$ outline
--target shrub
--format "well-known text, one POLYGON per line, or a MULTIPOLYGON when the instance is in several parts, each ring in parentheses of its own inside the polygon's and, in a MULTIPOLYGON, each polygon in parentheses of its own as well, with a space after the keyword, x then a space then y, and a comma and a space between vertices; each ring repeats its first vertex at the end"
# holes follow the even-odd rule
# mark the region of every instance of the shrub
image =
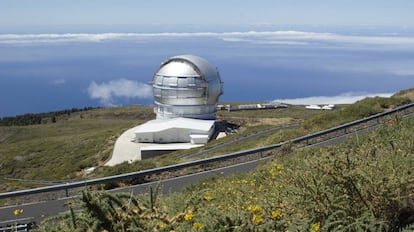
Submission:
POLYGON ((366 98, 357 102, 353 104, 336 111, 330 111, 323 114, 317 115, 305 121, 304 126, 305 129, 314 131, 324 129, 342 124, 383 112, 384 110, 406 104, 410 102, 410 99, 401 97, 392 97, 388 98, 378 97, 372 98, 366 98))
POLYGON ((414 164, 413 119, 405 121, 398 121, 392 125, 384 125, 376 133, 351 140, 341 146, 298 151, 285 156, 277 162, 269 162, 254 172, 228 177, 215 177, 193 186, 185 191, 166 197, 158 196, 154 190, 145 195, 132 196, 128 194, 112 195, 101 192, 84 193, 82 201, 84 210, 66 218, 57 226, 51 228, 49 224, 43 224, 42 230, 74 231, 71 222, 75 218, 77 229, 82 231, 90 229, 126 231, 145 230, 168 231, 172 230, 183 231, 334 231, 404 231, 414 227, 414 203, 413 199, 414 179, 412 168, 414 164))

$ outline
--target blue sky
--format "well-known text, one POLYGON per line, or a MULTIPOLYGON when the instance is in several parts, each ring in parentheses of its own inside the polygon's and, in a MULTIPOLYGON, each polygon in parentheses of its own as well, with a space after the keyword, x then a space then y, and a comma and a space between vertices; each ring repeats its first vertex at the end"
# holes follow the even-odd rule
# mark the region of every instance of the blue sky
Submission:
POLYGON ((14 0, 0 0, 0 27, 32 26, 81 25, 153 24, 262 24, 295 25, 385 25, 414 26, 414 1, 410 0, 329 0, 288 0, 212 0, 206 1, 184 0, 167 1, 159 0, 143 1, 133 0, 14 0))
POLYGON ((253 0, 211 0, 207 1, 185 0, 164 1, 154 0, 0 0, 0 117, 32 112, 45 112, 75 107, 94 106, 108 106, 152 103, 151 89, 148 84, 159 64, 167 58, 179 54, 194 54, 205 58, 220 70, 225 86, 221 101, 253 102, 279 100, 285 102, 292 99, 305 104, 317 102, 326 103, 351 102, 358 98, 375 94, 389 94, 414 86, 414 0, 408 0, 253 0))

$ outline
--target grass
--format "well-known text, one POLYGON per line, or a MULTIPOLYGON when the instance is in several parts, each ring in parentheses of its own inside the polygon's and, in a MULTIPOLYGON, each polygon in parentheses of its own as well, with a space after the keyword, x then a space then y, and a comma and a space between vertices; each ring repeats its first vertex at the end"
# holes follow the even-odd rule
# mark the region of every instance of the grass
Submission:
POLYGON ((160 196, 155 188, 145 195, 116 194, 114 195, 103 192, 84 192, 81 201, 73 203, 85 209, 74 213, 60 216, 42 224, 40 231, 160 231, 308 231, 316 232, 323 231, 411 231, 414 227, 414 178, 412 167, 414 165, 413 118, 401 121, 397 118, 394 125, 384 125, 372 134, 349 140, 340 146, 325 148, 318 148, 296 151, 286 156, 280 156, 276 153, 275 160, 268 162, 254 172, 224 177, 219 176, 206 180, 183 191, 169 196, 160 196))
POLYGON ((2 177, 0 191, 8 191, 33 185, 7 178, 30 180, 61 181, 67 181, 84 178, 82 170, 87 167, 100 165, 109 157, 117 137, 125 130, 154 117, 151 107, 127 107, 125 108, 95 109, 90 111, 74 113, 68 117, 58 118, 56 123, 26 126, 0 127, 0 132, 2 136, 0 140, 0 173, 2 177))
POLYGON ((310 111, 301 106, 291 106, 279 109, 250 111, 238 111, 232 112, 220 111, 216 114, 218 119, 227 121, 241 126, 238 133, 219 140, 211 142, 204 147, 175 152, 144 161, 139 161, 132 164, 124 163, 112 168, 101 166, 110 155, 116 139, 125 130, 155 117, 151 107, 136 106, 116 108, 96 109, 61 115, 56 118, 57 122, 37 125, 0 127, 0 155, 2 159, 0 163, 1 168, 0 191, 8 191, 36 186, 36 183, 20 182, 15 179, 50 181, 66 181, 78 179, 98 177, 162 166, 179 162, 182 155, 187 154, 218 145, 265 129, 290 123, 303 123, 303 128, 280 131, 264 136, 232 145, 206 155, 211 156, 244 150, 276 143, 309 133, 380 112, 392 107, 403 104, 409 101, 407 97, 414 91, 408 90, 402 92, 391 98, 369 98, 349 106, 341 105, 332 111, 310 111), (87 175, 81 170, 93 166, 98 167, 94 173, 87 175))
MULTIPOLYGON (((409 101, 405 98, 395 97, 389 99, 377 98, 367 99, 350 106, 340 105, 333 111, 313 111, 307 110, 302 106, 291 106, 281 109, 250 111, 237 111, 233 112, 221 111, 217 113, 218 119, 225 120, 241 125, 238 133, 210 143, 203 147, 175 152, 147 160, 135 162, 131 164, 125 163, 112 167, 102 167, 103 162, 110 156, 116 138, 123 132, 129 128, 154 118, 154 114, 151 107, 136 106, 128 107, 95 109, 87 111, 83 111, 57 117, 58 122, 27 126, 0 127, 0 175, 4 178, 0 179, 0 192, 39 186, 39 184, 19 181, 15 179, 42 181, 51 181, 64 182, 77 179, 100 177, 162 166, 187 161, 179 159, 183 154, 188 154, 224 143, 269 128, 295 122, 303 123, 304 128, 278 131, 266 136, 247 141, 240 142, 208 154, 204 157, 209 157, 272 144, 294 138, 310 132, 333 126, 375 113, 396 105, 402 104, 409 101), (92 174, 86 175, 82 169, 93 166, 98 167, 92 174)), ((407 91, 404 96, 411 92, 407 91)))
MULTIPOLYGON (((414 182, 412 168, 414 163, 413 118, 402 122, 397 118, 392 126, 383 126, 376 133, 350 141, 338 147, 297 151, 287 156, 280 157, 276 160, 265 164, 255 172, 228 177, 217 177, 207 180, 184 191, 167 197, 158 196, 155 189, 145 195, 133 196, 126 194, 111 195, 104 192, 83 192, 82 201, 74 203, 85 210, 60 216, 57 225, 55 219, 44 224, 40 231, 104 231, 132 231, 136 230, 177 231, 339 231, 400 231, 414 229, 414 198, 414 182)), ((65 147, 63 141, 85 147, 77 152, 89 151, 82 167, 100 162, 107 157, 105 147, 109 149, 113 143, 111 139, 127 128, 153 116, 150 109, 133 108, 132 109, 101 109, 56 123, 68 124, 66 130, 48 123, 50 138, 43 140, 46 130, 36 126, 3 128, 0 152, 3 158, 4 147, 12 146, 11 152, 19 152, 19 147, 26 151, 19 155, 14 154, 4 175, 22 174, 20 169, 13 167, 12 162, 18 163, 44 151, 38 148, 46 144, 56 150, 65 147), (28 142, 16 146, 23 137, 28 142), (38 136, 34 138, 24 130, 38 136), (59 142, 49 144, 54 139, 59 142)), ((380 98, 368 98, 350 106, 344 106, 334 111, 306 111, 296 106, 284 113, 277 110, 265 111, 246 111, 245 117, 227 112, 220 112, 218 117, 244 121, 247 129, 233 138, 255 132, 271 125, 256 125, 264 119, 283 117, 303 121, 304 128, 275 133, 266 137, 233 146, 225 152, 259 146, 350 121, 386 110, 409 101, 407 97, 410 92, 403 92, 404 97, 380 98), (313 114, 307 117, 306 112, 313 114)), ((131 164, 124 163, 112 168, 99 168, 95 175, 105 175, 109 173, 118 173, 175 163, 179 153, 167 155, 131 164)), ((77 162, 73 162, 76 152, 70 153, 72 149, 68 146, 66 150, 70 157, 39 157, 31 163, 27 161, 25 168, 33 168, 29 176, 42 169, 42 164, 67 159, 61 164, 70 166, 69 176, 60 174, 60 178, 66 178, 82 169, 77 162), (39 170, 29 165, 38 165, 39 170)), ((50 166, 43 168, 50 173, 50 166)))
MULTIPOLYGON (((233 117, 231 113, 220 111, 217 114, 218 120, 224 120, 235 123, 242 126, 239 130, 239 133, 229 135, 219 140, 212 141, 203 147, 177 151, 143 161, 137 161, 130 164, 125 162, 114 167, 98 167, 94 173, 90 177, 108 176, 128 172, 163 166, 183 162, 188 160, 178 158, 184 155, 194 153, 198 151, 214 147, 219 144, 225 143, 272 127, 279 126, 304 120, 307 116, 305 107, 293 106, 290 110, 283 109, 255 111, 254 117, 250 118, 246 115, 244 118, 240 113, 245 111, 236 111, 237 115, 233 117), (289 116, 294 116, 298 118, 292 118, 289 116)), ((268 144, 273 142, 268 140, 267 143, 259 143, 258 139, 247 142, 239 143, 233 146, 210 153, 206 156, 210 157, 219 154, 223 154, 268 144)), ((278 138, 278 141, 285 137, 280 137, 280 134, 276 133, 268 138, 278 138)), ((325 112, 319 111, 311 112, 312 115, 322 114, 325 112)), ((292 132, 288 132, 284 134, 294 136, 292 132)), ((248 110, 244 113, 250 113, 248 110)))
POLYGON ((322 111, 308 110, 301 106, 289 106, 289 108, 273 110, 243 111, 228 112, 224 111, 218 114, 220 118, 246 125, 249 129, 248 134, 252 134, 259 131, 271 128, 275 124, 267 123, 271 119, 288 119, 284 123, 295 123, 300 122, 303 126, 302 128, 277 131, 269 135, 261 137, 257 139, 241 142, 229 147, 218 150, 213 153, 208 154, 208 156, 223 154, 270 145, 305 135, 305 134, 322 130, 365 117, 382 112, 385 110, 401 105, 409 103, 410 99, 398 95, 388 98, 382 98, 378 97, 372 98, 367 98, 350 105, 343 105, 337 106, 335 110, 331 111, 322 111))
MULTIPOLYGON (((321 111, 313 110, 315 111, 307 110, 304 106, 298 105, 289 105, 288 108, 271 109, 255 110, 251 110, 231 111, 229 112, 224 110, 216 112, 218 118, 228 119, 235 118, 235 119, 240 118, 247 120, 252 120, 258 118, 288 118, 300 120, 305 120, 314 116, 321 114, 321 111)), ((340 109, 346 105, 337 105, 337 108, 340 109)))
POLYGON ((378 97, 370 98, 366 98, 346 107, 344 107, 337 111, 330 111, 325 114, 317 115, 307 120, 304 125, 305 129, 312 131, 316 131, 325 129, 341 124, 349 122, 376 114, 408 103, 412 101, 406 97, 400 97, 398 94, 389 98, 378 97))
POLYGON ((396 97, 407 98, 411 100, 412 101, 414 101, 414 88, 409 89, 403 90, 399 92, 394 95, 396 97))

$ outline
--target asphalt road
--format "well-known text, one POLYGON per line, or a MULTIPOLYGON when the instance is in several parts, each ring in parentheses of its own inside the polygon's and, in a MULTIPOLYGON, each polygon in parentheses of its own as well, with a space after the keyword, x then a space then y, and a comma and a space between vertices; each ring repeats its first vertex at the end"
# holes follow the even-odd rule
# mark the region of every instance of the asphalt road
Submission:
MULTIPOLYGON (((160 185, 164 194, 181 190, 186 187, 199 182, 200 180, 215 176, 227 175, 241 172, 245 172, 253 170, 257 167, 259 160, 255 160, 249 162, 198 173, 155 182, 115 189, 109 192, 131 192, 135 194, 148 192, 150 186, 155 186, 160 185)), ((74 197, 69 197, 55 200, 31 203, 14 206, 9 206, 0 208, 0 226, 13 223, 17 220, 24 222, 35 221, 36 223, 40 223, 41 219, 45 217, 57 215, 70 209, 65 205, 74 199, 74 197), (23 213, 17 217, 13 214, 15 209, 23 209, 23 213)))

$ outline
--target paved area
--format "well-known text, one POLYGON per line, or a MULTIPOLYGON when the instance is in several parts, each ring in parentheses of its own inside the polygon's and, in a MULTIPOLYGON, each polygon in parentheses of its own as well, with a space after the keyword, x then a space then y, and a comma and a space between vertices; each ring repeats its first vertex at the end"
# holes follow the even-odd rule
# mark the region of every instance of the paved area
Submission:
POLYGON ((126 161, 130 163, 142 159, 141 150, 149 151, 152 150, 176 150, 187 149, 195 147, 202 146, 203 145, 196 145, 188 143, 175 143, 165 144, 143 143, 131 142, 131 138, 133 138, 136 130, 137 127, 131 128, 126 131, 122 134, 118 138, 115 143, 113 151, 112 156, 105 164, 105 166, 114 166, 118 164, 122 163, 126 161))
POLYGON ((123 162, 127 161, 130 163, 137 160, 141 160, 141 153, 140 148, 142 144, 131 142, 130 139, 134 137, 134 132, 136 129, 136 127, 129 129, 122 134, 121 135, 117 140, 114 146, 114 148, 112 156, 105 164, 105 166, 114 166, 123 162))

